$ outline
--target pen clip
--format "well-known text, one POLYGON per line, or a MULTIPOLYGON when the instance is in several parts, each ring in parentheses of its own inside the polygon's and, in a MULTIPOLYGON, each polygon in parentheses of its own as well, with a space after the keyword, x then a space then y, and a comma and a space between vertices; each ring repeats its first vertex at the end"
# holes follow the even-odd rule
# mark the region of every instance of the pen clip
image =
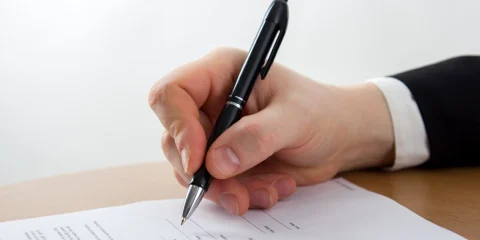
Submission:
POLYGON ((274 39, 275 42, 272 48, 271 47, 270 55, 267 60, 264 66, 260 69, 261 80, 265 79, 266 76, 269 70, 273 63, 275 57, 277 53, 282 41, 285 34, 285 28, 281 29, 279 29, 276 36, 276 39, 274 39))

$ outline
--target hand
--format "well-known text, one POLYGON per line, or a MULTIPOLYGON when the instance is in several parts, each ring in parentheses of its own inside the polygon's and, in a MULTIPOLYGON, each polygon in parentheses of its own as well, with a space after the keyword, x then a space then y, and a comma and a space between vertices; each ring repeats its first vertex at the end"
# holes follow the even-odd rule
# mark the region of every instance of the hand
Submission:
POLYGON ((353 169, 388 166, 393 160, 393 130, 388 108, 381 92, 374 85, 366 83, 344 87, 339 87, 316 82, 278 64, 274 64, 265 80, 258 80, 244 109, 245 116, 220 135, 205 154, 207 139, 214 123, 224 105, 239 72, 247 53, 236 49, 222 48, 214 51, 202 58, 175 69, 153 86, 149 95, 149 104, 166 130, 162 138, 162 149, 175 170, 175 174, 180 184, 187 187, 192 175, 201 165, 205 158, 207 169, 214 178, 205 197, 219 204, 233 214, 242 215, 249 208, 271 208, 278 201, 294 193, 297 186, 319 183, 334 177, 339 172, 353 169))

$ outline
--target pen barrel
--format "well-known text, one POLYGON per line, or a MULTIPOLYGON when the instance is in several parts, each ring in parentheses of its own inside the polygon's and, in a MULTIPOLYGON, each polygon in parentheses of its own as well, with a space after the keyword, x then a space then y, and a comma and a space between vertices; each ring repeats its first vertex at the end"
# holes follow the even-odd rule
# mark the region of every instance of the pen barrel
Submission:
MULTIPOLYGON (((213 143, 223 132, 240 119, 242 112, 242 105, 234 104, 233 102, 229 101, 224 107, 221 112, 209 137, 207 142, 206 153, 210 147, 213 143)), ((194 174, 191 180, 190 184, 192 184, 200 187, 207 191, 211 181, 211 176, 207 171, 204 158, 202 165, 198 171, 194 174)))
POLYGON ((268 54, 276 37, 276 33, 278 32, 278 27, 276 23, 270 20, 264 20, 259 30, 251 48, 247 57, 239 73, 234 86, 231 93, 232 96, 237 96, 241 98, 246 102, 247 101, 252 90, 255 82, 259 75, 260 71, 262 67, 266 62, 268 54))

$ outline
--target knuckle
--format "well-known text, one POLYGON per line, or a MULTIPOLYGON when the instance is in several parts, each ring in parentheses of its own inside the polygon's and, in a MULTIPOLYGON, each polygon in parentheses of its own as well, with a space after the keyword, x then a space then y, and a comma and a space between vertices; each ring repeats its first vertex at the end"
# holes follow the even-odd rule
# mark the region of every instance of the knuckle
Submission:
POLYGON ((173 138, 167 133, 165 133, 162 137, 162 150, 166 159, 175 169, 182 169, 181 167, 181 163, 179 158, 179 154, 174 142, 173 138))
POLYGON ((162 134, 161 143, 162 149, 164 152, 171 146, 172 138, 168 132, 166 131, 162 134))
POLYGON ((173 82, 164 82, 156 84, 151 90, 149 94, 149 102, 150 106, 155 112, 161 120, 162 124, 164 124, 166 130, 174 137, 178 136, 179 132, 181 128, 181 121, 177 117, 172 115, 168 111, 162 110, 170 104, 171 99, 170 93, 174 91, 176 86, 173 82))
POLYGON ((148 101, 150 108, 154 109, 154 105, 156 101, 156 93, 157 89, 156 88, 157 83, 155 83, 150 89, 148 96, 148 101))
POLYGON ((180 143, 176 141, 180 141, 179 137, 182 127, 181 125, 182 121, 178 119, 172 119, 170 124, 167 129, 173 136, 176 144, 179 145, 180 143))
POLYGON ((148 95, 148 100, 149 104, 152 109, 158 104, 162 104, 161 100, 165 101, 166 97, 165 95, 168 93, 168 88, 170 88, 170 84, 163 79, 157 81, 151 88, 148 95))
POLYGON ((161 82, 163 83, 159 84, 158 89, 155 93, 154 101, 160 106, 163 106, 167 104, 169 99, 170 92, 172 91, 174 86, 173 85, 171 82, 161 82))

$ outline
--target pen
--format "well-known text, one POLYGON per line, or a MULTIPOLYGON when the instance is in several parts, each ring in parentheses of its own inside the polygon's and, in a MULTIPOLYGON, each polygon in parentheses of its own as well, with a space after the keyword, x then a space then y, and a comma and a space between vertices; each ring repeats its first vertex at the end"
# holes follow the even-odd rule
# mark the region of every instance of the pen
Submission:
MULTIPOLYGON (((248 99, 258 75, 263 81, 272 65, 286 31, 288 20, 288 7, 287 0, 274 0, 271 4, 266 13, 263 21, 247 56, 225 105, 221 112, 209 137, 207 143, 207 152, 211 145, 223 132, 240 119, 242 111, 248 99)), ((205 161, 196 173, 192 176, 186 196, 185 203, 182 215, 181 226, 191 216, 201 201, 205 193, 207 192, 212 179, 206 168, 205 161)))

